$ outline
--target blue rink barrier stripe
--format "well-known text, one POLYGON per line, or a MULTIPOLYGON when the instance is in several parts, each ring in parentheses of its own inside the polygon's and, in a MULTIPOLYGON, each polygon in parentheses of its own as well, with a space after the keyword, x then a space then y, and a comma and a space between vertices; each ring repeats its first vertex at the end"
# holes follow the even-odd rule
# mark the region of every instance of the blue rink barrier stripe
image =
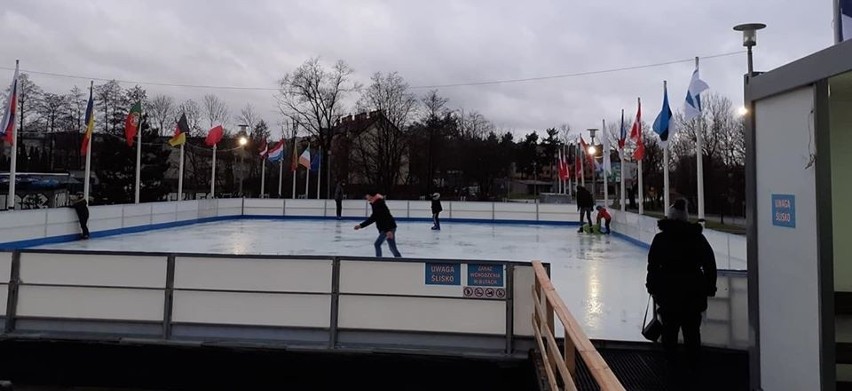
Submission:
POLYGON ((614 231, 613 230, 612 234, 620 239, 621 239, 631 243, 639 247, 646 249, 650 249, 650 244, 644 242, 621 233, 614 231))
MULTIPOLYGON (((142 232, 160 229, 170 228, 210 222, 228 220, 235 220, 243 217, 236 215, 234 216, 219 216, 173 222, 160 223, 148 225, 120 228, 101 231, 94 231, 90 232, 90 238, 99 238, 125 234, 142 232)), ((0 243, 0 250, 8 251, 13 250, 50 244, 55 244, 69 242, 79 240, 81 234, 68 234, 35 239, 0 243)))

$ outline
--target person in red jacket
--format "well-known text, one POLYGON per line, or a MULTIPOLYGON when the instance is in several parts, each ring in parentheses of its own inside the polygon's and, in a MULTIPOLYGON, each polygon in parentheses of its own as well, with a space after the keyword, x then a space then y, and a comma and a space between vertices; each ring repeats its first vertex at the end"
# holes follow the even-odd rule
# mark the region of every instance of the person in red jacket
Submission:
POLYGON ((604 220, 605 224, 605 233, 602 229, 602 233, 609 234, 611 233, 610 228, 612 217, 608 212, 607 209, 601 206, 596 206, 597 214, 596 221, 598 226, 601 226, 601 221, 604 220))

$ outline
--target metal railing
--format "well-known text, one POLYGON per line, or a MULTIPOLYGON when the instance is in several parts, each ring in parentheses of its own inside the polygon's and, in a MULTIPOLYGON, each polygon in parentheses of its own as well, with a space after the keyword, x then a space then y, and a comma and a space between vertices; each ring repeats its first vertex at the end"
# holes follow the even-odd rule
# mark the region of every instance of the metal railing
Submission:
POLYGON ((545 267, 540 261, 533 261, 535 280, 532 290, 535 308, 532 317, 532 325, 548 382, 552 390, 576 390, 577 363, 576 358, 580 357, 601 391, 616 391, 625 389, 583 331, 553 287, 545 267), (565 331, 564 348, 561 353, 554 334, 554 314, 558 317, 565 331))

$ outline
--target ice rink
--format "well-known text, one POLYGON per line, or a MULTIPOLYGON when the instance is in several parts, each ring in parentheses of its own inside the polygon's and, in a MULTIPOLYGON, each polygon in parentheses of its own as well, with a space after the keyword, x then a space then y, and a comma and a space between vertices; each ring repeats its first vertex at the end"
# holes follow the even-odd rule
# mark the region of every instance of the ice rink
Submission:
MULTIPOLYGON (((431 222, 400 222, 397 234, 397 244, 403 257, 466 259, 484 259, 521 261, 540 260, 550 263, 552 279, 560 295, 591 338, 600 339, 638 341, 642 339, 640 332, 647 296, 644 288, 646 257, 646 250, 631 243, 611 236, 579 234, 576 227, 511 224, 465 223, 444 223, 441 231, 431 231, 431 222)), ((374 256, 373 242, 378 234, 373 226, 354 232, 355 220, 268 220, 246 219, 208 223, 43 246, 37 248, 90 250, 257 254, 374 256)), ((391 256, 386 244, 383 249, 385 256, 391 256)))

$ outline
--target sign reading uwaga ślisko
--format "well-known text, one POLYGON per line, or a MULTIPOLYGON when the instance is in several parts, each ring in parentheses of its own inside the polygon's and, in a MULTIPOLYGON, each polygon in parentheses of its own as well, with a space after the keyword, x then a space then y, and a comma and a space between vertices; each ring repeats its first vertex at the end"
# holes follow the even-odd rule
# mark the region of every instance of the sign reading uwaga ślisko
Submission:
POLYGON ((772 225, 791 228, 796 228, 796 220, 795 199, 795 195, 777 194, 772 194, 772 225))
POLYGON ((425 263, 425 285, 461 285, 461 264, 445 263, 425 263))

